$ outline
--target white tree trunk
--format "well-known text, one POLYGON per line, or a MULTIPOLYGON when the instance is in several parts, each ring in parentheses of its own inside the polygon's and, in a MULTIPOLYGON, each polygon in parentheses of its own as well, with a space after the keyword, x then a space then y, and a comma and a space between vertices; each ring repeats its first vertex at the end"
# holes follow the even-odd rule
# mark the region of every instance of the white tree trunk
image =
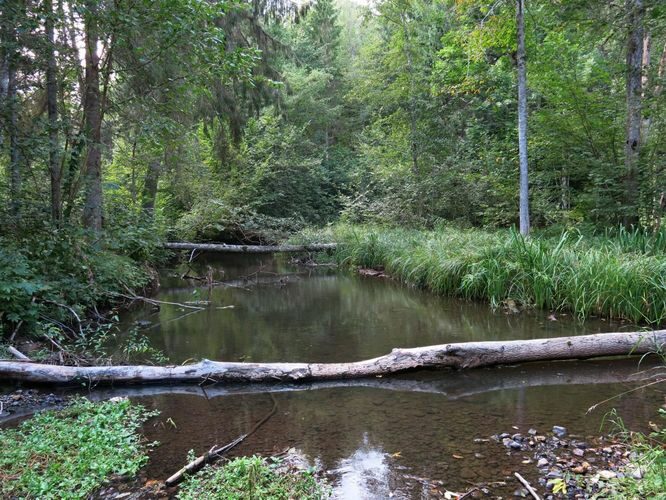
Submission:
POLYGON ((337 245, 334 243, 316 244, 300 245, 237 245, 196 243, 182 242, 169 242, 164 244, 165 248, 173 250, 194 250, 229 253, 266 253, 285 252, 289 253, 309 251, 310 252, 329 250, 335 249, 337 245))
POLYGON ((84 382, 121 384, 126 383, 172 382, 273 382, 280 381, 295 382, 367 378, 420 369, 447 368, 470 368, 537 361, 580 359, 605 356, 636 355, 659 351, 666 340, 666 330, 650 332, 614 333, 544 339, 458 343, 406 349, 395 349, 389 354, 368 360, 346 363, 256 363, 203 361, 190 365, 168 366, 98 366, 86 367, 64 366, 12 361, 0 361, 0 379, 16 381, 68 384, 84 382))
POLYGON ((527 138, 527 86, 526 65, 525 42, 524 13, 524 0, 517 0, 517 34, 518 38, 517 49, 518 98, 518 125, 519 147, 520 181, 520 196, 519 209, 520 229, 521 235, 528 235, 530 230, 529 199, 528 161, 527 138))

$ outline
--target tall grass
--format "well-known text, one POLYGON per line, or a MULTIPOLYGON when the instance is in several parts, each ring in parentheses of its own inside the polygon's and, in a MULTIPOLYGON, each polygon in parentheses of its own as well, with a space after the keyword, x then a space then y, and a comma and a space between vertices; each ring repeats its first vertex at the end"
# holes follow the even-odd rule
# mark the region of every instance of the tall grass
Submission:
POLYGON ((488 301, 494 306, 511 301, 521 306, 572 312, 582 318, 593 315, 656 325, 666 322, 666 238, 663 234, 649 235, 634 231, 587 238, 576 234, 564 233, 557 238, 536 236, 526 239, 514 231, 491 232, 445 228, 433 231, 424 231, 341 225, 329 229, 326 236, 340 243, 335 255, 339 263, 348 266, 383 267, 386 272, 402 282, 441 294, 488 301))

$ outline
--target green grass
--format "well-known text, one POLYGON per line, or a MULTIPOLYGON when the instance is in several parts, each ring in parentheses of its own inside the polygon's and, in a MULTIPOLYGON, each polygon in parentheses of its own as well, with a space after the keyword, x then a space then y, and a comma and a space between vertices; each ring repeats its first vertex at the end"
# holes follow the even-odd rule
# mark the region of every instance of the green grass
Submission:
POLYGON ((571 312, 582 318, 593 315, 655 325, 664 323, 666 319, 666 260, 664 231, 653 235, 638 231, 619 231, 614 234, 584 237, 577 233, 564 233, 557 237, 533 236, 527 239, 510 230, 491 232, 473 229, 465 230, 446 228, 429 231, 341 225, 330 228, 321 233, 303 233, 299 241, 333 240, 339 243, 335 258, 340 264, 355 267, 383 267, 387 273, 406 284, 431 290, 438 294, 486 301, 495 306, 512 301, 521 306, 571 312))
POLYGON ((181 500, 198 500, 204 498, 210 498, 230 500, 249 500, 253 499, 272 500, 285 500, 289 499, 310 500, 316 500, 328 497, 328 489, 319 483, 311 471, 293 471, 280 466, 278 461, 265 459, 257 456, 237 458, 222 466, 208 467, 199 473, 191 477, 182 485, 177 498, 181 500))
POLYGON ((141 406, 133 405, 127 400, 92 403, 82 398, 64 410, 43 412, 24 422, 16 429, 0 430, 0 496, 4 498, 85 498, 102 485, 105 479, 112 475, 134 475, 146 461, 145 447, 137 431, 140 425, 151 415, 141 406))
MULTIPOLYGON (((654 431, 648 435, 628 431, 614 411, 611 418, 617 434, 628 443, 636 458, 632 460, 627 468, 627 472, 624 477, 616 479, 610 482, 604 497, 618 499, 666 499, 666 428, 662 428, 653 423, 650 424, 654 431), (633 477, 632 471, 640 470, 640 479, 633 477)), ((666 410, 660 407, 659 412, 663 422, 666 417, 666 410)))

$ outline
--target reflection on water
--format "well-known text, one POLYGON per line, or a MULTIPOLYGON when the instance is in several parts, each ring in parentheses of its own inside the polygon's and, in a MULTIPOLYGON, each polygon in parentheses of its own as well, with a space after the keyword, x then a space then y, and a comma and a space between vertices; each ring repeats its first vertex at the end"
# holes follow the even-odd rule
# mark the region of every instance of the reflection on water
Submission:
POLYGON ((216 280, 224 280, 228 286, 217 286, 209 290, 198 281, 177 279, 187 271, 182 268, 164 273, 158 299, 182 303, 209 299, 212 305, 204 311, 183 310, 172 306, 164 306, 157 312, 150 305, 125 317, 128 323, 139 319, 153 322, 145 331, 154 346, 161 349, 175 362, 204 357, 217 360, 274 361, 353 361, 387 353, 395 347, 411 347, 460 341, 532 338, 618 330, 622 326, 600 321, 580 324, 561 317, 559 321, 551 321, 542 313, 508 315, 501 311, 491 312, 487 305, 442 298, 380 279, 364 279, 331 271, 310 272, 288 265, 286 259, 277 260, 266 256, 231 256, 197 264, 187 275, 205 276, 210 268, 216 280), (239 276, 250 276, 246 281, 239 276))
MULTIPOLYGON (((626 381, 636 373, 636 360, 553 363, 453 372, 424 372, 397 377, 292 386, 287 384, 247 386, 151 386, 95 391, 94 397, 125 393, 162 414, 144 429, 149 440, 160 440, 145 471, 149 477, 163 479, 182 466, 190 449, 199 455, 215 444, 224 444, 244 433, 270 410, 272 402, 266 391, 273 392, 278 403, 278 412, 232 454, 272 454, 294 446, 331 473, 336 498, 422 498, 431 496, 435 484, 440 490, 467 491, 473 483, 506 480, 508 485, 493 492, 509 496, 519 486, 511 474, 517 470, 536 485, 535 465, 521 465, 522 455, 508 456, 500 445, 473 441, 517 427, 523 432, 532 427, 544 432, 559 424, 584 437, 599 435, 602 415, 610 406, 586 416, 588 407, 635 386, 626 381)), ((129 313, 124 319, 126 326, 139 319, 152 321, 146 333, 175 362, 204 357, 221 360, 286 361, 351 361, 384 354, 395 347, 408 347, 457 341, 529 338, 620 330, 622 326, 599 322, 576 323, 563 316, 552 322, 542 313, 511 315, 490 311, 486 305, 439 298, 386 281, 324 271, 308 272, 288 265, 287 260, 261 256, 224 256, 165 273, 158 299, 176 302, 208 300, 212 305, 200 313, 165 305, 157 312, 148 307, 129 313), (191 275, 213 274, 215 280, 227 282, 210 290, 198 281, 179 278, 187 271, 191 275)), ((643 427, 655 414, 661 395, 643 388, 613 402, 629 427, 643 427)))
POLYGON ((353 498, 363 500, 371 498, 389 498, 393 490, 389 485, 390 468, 387 460, 388 454, 378 449, 369 446, 367 433, 364 433, 362 444, 348 457, 340 460, 337 467, 330 472, 339 477, 334 492, 334 498, 346 499, 353 498))

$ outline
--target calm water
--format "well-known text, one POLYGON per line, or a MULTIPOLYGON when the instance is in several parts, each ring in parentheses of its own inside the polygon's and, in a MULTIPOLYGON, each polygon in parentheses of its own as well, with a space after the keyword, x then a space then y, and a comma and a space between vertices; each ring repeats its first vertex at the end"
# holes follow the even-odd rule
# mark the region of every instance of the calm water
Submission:
MULTIPOLYGON (((474 439, 517 428, 524 433, 531 427, 546 432, 557 423, 582 436, 600 435, 600 422, 610 405, 586 416, 587 407, 633 387, 624 380, 638 369, 636 360, 549 363, 456 372, 428 372, 361 381, 290 386, 283 384, 264 386, 148 386, 94 391, 94 397, 128 394, 146 406, 160 410, 161 415, 144 427, 147 438, 161 443, 153 452, 144 474, 149 478, 164 479, 184 464, 189 449, 198 454, 243 434, 277 402, 278 413, 234 451, 234 455, 269 454, 293 447, 330 473, 336 499, 437 498, 437 490, 467 491, 475 483, 507 480, 507 485, 494 487, 493 494, 509 495, 520 486, 511 475, 517 470, 536 485, 536 466, 521 464, 522 455, 510 456, 496 443, 474 443, 474 439)), ((590 321, 582 325, 562 316, 553 321, 542 313, 512 315, 490 311, 487 305, 438 298, 382 279, 363 278, 324 269, 316 272, 290 265, 285 257, 223 256, 195 262, 190 268, 164 270, 158 300, 177 302, 211 301, 205 311, 184 310, 176 306, 142 307, 124 315, 124 326, 141 320, 152 343, 176 362, 205 357, 218 360, 273 361, 351 361, 384 354, 394 348, 463 341, 530 338, 632 329, 623 325, 590 321), (225 284, 208 289, 201 281, 180 278, 184 274, 195 276, 209 275, 225 284)), ((643 388, 613 402, 628 426, 643 429, 664 397, 655 391, 643 388)))

